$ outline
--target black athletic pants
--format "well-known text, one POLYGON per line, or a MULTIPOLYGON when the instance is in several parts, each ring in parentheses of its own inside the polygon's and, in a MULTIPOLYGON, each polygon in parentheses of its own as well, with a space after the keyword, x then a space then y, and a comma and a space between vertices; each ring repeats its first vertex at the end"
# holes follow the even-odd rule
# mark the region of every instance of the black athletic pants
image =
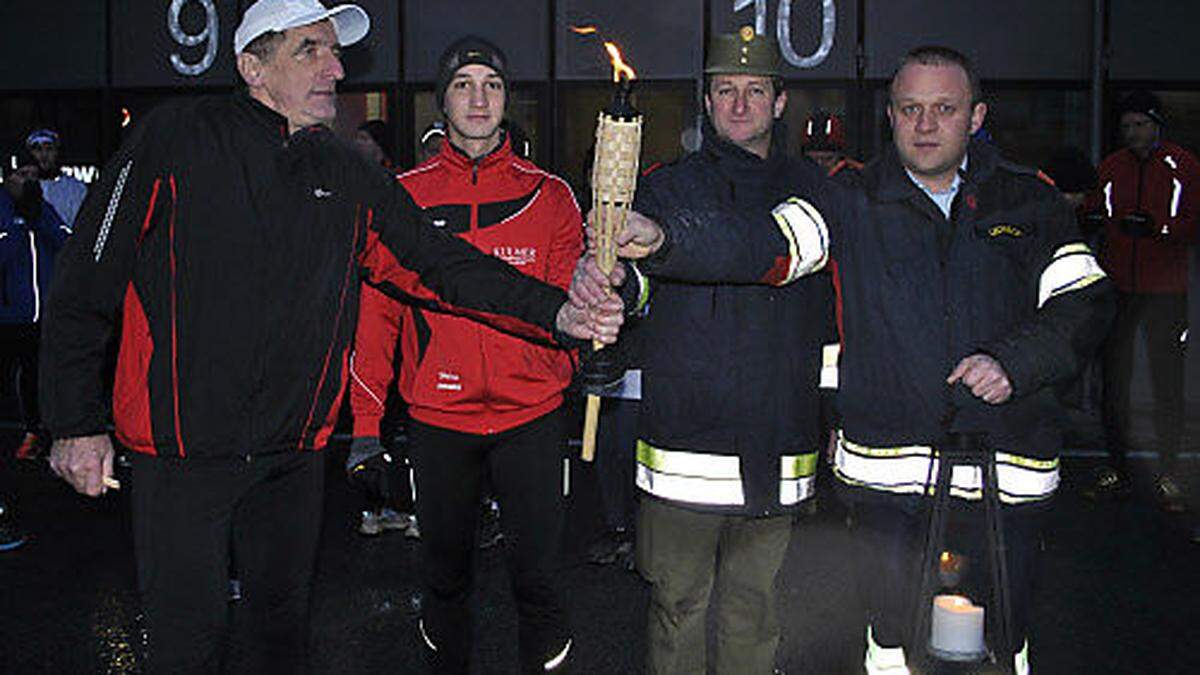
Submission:
POLYGON ((321 452, 287 453, 215 460, 160 458, 133 453, 132 511, 139 590, 147 622, 149 645, 147 674, 220 673, 308 673, 309 601, 322 509, 325 464, 321 452), (228 585, 231 554, 235 558, 243 595, 231 613, 228 585))
POLYGON ((27 432, 37 432, 40 426, 40 419, 37 388, 38 374, 38 353, 40 329, 39 324, 0 324, 0 373, 5 378, 14 377, 22 421, 27 432))
POLYGON ((518 646, 523 672, 542 672, 542 666, 562 651, 570 634, 558 586, 558 562, 564 513, 562 450, 566 431, 562 408, 511 430, 492 435, 465 434, 412 421, 409 430, 417 490, 417 511, 422 537, 424 596, 422 628, 431 647, 435 673, 468 673, 471 650, 471 622, 468 602, 472 585, 472 566, 483 475, 487 473, 500 506, 501 524, 508 549, 510 578, 518 612, 518 646))
POLYGON ((1184 352, 1180 337, 1187 324, 1187 294, 1122 294, 1118 298, 1117 318, 1106 348, 1105 411, 1106 433, 1110 462, 1115 469, 1125 472, 1131 422, 1130 383, 1133 378, 1135 339, 1144 334, 1153 398, 1152 417, 1162 473, 1171 474, 1180 447, 1184 416, 1184 352))

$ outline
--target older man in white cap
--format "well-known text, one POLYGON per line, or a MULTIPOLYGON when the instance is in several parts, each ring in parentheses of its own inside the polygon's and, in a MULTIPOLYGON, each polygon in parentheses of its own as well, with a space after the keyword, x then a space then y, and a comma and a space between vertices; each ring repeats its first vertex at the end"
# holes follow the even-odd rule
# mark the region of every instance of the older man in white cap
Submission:
POLYGON ((425 302, 541 337, 613 340, 619 321, 619 300, 595 311, 574 308, 562 290, 526 277, 500 261, 424 223, 409 194, 331 133, 342 47, 359 41, 369 29, 368 15, 354 4, 327 8, 315 0, 260 0, 247 9, 233 41, 245 91, 163 105, 144 121, 114 157, 80 212, 75 235, 64 252, 45 318, 42 377, 46 424, 53 435, 52 467, 79 491, 95 497, 111 487, 112 451, 101 379, 106 344, 120 312, 122 329, 112 412, 118 439, 133 452, 132 513, 139 588, 150 634, 147 672, 179 674, 234 668, 240 671, 286 673, 307 671, 309 597, 320 523, 324 470, 319 451, 327 442, 341 402, 357 310, 360 277, 384 286, 402 266, 420 274, 421 286, 407 289, 425 302), (225 580, 232 558, 243 586, 241 634, 231 636, 225 580))

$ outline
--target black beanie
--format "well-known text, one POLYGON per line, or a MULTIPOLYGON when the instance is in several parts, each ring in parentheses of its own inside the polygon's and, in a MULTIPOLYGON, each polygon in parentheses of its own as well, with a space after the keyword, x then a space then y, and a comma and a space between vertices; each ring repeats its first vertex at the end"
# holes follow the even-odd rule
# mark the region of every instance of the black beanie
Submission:
POLYGON ((1117 112, 1118 118, 1128 112, 1132 112, 1145 114, 1161 127, 1166 127, 1166 120, 1160 99, 1150 91, 1144 90, 1135 90, 1121 100, 1117 112))
POLYGON ((503 52, 495 45, 486 39, 476 36, 466 36, 451 44, 440 57, 436 95, 436 100, 439 111, 443 109, 445 93, 452 78, 459 68, 471 64, 478 64, 490 67, 497 72, 508 88, 507 60, 503 52))
POLYGON ((366 132, 379 147, 383 152, 387 161, 392 162, 394 158, 393 135, 388 124, 380 120, 370 120, 360 125, 357 130, 366 132))

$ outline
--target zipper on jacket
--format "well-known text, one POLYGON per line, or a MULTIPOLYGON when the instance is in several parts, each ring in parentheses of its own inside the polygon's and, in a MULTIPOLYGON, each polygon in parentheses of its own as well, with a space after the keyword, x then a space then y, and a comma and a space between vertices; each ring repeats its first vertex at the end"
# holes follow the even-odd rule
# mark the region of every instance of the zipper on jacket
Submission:
POLYGON ((472 166, 471 179, 472 185, 477 185, 478 179, 478 169, 480 160, 481 159, 477 158, 472 161, 472 166))
MULTIPOLYGON (((1137 260, 1138 254, 1138 237, 1131 237, 1130 276, 1131 292, 1138 293, 1138 278, 1137 274, 1138 270, 1137 260)), ((1138 159, 1137 169, 1138 173, 1135 207, 1136 211, 1141 212, 1142 208, 1143 187, 1144 179, 1144 166, 1149 160, 1138 159)))

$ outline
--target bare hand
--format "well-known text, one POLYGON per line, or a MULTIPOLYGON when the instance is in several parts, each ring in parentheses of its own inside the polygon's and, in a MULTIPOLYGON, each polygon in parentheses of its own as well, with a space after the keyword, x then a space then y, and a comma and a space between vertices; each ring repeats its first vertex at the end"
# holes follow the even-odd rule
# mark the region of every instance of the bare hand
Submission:
POLYGON ((556 325, 560 331, 577 339, 598 341, 603 344, 614 344, 624 319, 622 301, 616 294, 607 296, 600 304, 581 307, 569 301, 563 304, 556 317, 556 325))
POLYGON ((51 447, 50 462, 51 469, 75 488, 80 493, 94 497, 107 493, 105 479, 112 476, 114 450, 107 434, 89 436, 56 440, 51 447))
POLYGON ((961 360, 945 382, 951 385, 960 381, 971 390, 973 395, 992 405, 1005 403, 1012 395, 1012 386, 1006 373, 1000 363, 992 357, 985 354, 975 354, 961 360))
MULTIPOLYGON (((627 215, 625 225, 614 237, 618 257, 628 259, 642 259, 656 252, 661 246, 665 238, 662 228, 654 221, 631 209, 627 215)), ((593 253, 597 245, 595 229, 593 225, 595 213, 593 209, 588 215, 588 250, 593 253)))
POLYGON ((585 309, 598 306, 605 302, 612 294, 611 289, 622 284, 625 278, 624 267, 618 264, 610 275, 605 275, 600 269, 593 255, 587 254, 578 261, 573 276, 571 284, 568 290, 568 296, 572 304, 581 309, 585 309))

